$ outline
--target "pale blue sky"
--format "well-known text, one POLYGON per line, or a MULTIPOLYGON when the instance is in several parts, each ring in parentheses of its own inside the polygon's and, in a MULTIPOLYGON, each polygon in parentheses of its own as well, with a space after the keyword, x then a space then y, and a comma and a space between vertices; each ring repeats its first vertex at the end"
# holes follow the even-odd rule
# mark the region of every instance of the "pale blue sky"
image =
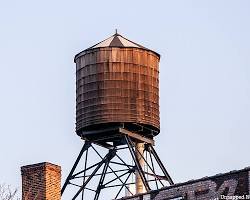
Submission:
POLYGON ((1 135, 0 146, 0 182, 5 182, 16 187, 21 187, 20 166, 44 161, 48 161, 62 166, 63 182, 81 148, 82 142, 74 133, 75 113, 75 66, 73 62, 74 55, 80 51, 114 34, 114 29, 118 28, 119 33, 132 40, 156 51, 161 54, 160 73, 161 134, 156 137, 156 148, 175 182, 179 182, 250 166, 249 145, 250 131, 250 1, 242 0, 235 1, 231 0, 201 0, 118 1, 58 1, 0 0, 0 90, 1 94, 0 107, 0 131, 1 135))

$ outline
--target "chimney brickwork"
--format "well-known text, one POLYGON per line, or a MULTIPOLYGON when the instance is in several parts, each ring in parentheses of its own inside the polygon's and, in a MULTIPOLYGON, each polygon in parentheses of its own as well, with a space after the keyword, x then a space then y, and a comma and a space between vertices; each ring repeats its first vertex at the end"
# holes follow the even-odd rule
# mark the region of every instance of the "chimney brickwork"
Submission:
POLYGON ((61 167, 47 162, 43 162, 45 163, 40 163, 21 167, 22 179, 22 200, 60 200, 61 198, 61 167))

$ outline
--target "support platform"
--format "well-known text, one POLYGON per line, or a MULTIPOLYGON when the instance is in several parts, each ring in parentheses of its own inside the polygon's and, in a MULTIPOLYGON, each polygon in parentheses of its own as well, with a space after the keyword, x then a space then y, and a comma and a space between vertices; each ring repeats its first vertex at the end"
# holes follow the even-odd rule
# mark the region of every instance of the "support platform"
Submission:
POLYGON ((153 139, 144 137, 141 135, 119 127, 118 130, 106 130, 106 131, 117 134, 102 134, 106 136, 90 140, 83 138, 85 142, 62 188, 61 193, 63 197, 66 192, 69 200, 68 194, 73 196, 69 198, 73 200, 77 199, 88 200, 92 199, 96 200, 101 199, 117 199, 125 196, 125 193, 130 196, 135 194, 135 175, 138 173, 143 184, 146 192, 173 184, 172 180, 153 147, 154 143, 153 139), (135 147, 137 143, 144 143, 144 152, 142 153, 135 147), (143 159, 144 166, 140 166, 140 159, 143 159))

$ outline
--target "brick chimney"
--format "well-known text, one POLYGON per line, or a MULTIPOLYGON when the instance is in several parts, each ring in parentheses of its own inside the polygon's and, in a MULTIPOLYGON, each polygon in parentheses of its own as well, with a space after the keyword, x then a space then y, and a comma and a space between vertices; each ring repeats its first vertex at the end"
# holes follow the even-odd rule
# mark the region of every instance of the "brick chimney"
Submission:
POLYGON ((61 167, 47 162, 43 162, 43 163, 34 164, 21 167, 22 181, 22 200, 60 200, 61 198, 61 167))

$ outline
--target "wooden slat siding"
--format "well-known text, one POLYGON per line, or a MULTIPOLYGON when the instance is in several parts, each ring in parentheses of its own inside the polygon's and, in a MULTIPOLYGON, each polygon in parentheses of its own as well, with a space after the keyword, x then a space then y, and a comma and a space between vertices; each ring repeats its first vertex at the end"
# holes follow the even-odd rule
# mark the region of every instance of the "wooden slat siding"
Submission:
POLYGON ((113 122, 127 122, 138 123, 152 126, 159 130, 160 126, 159 115, 159 56, 151 51, 135 48, 116 48, 106 47, 108 48, 95 49, 86 51, 86 53, 76 59, 76 90, 76 129, 77 131, 83 128, 87 129, 88 126, 113 122))

